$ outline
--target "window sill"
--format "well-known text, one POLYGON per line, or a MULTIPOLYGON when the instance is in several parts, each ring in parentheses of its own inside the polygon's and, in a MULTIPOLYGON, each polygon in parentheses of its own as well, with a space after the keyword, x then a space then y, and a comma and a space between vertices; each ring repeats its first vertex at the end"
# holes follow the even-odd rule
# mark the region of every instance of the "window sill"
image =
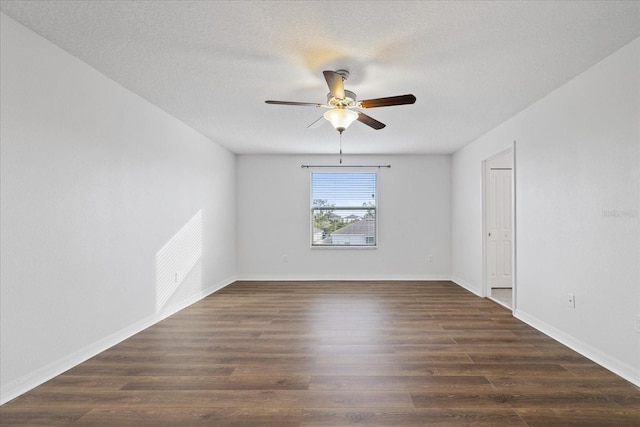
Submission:
POLYGON ((313 245, 309 247, 313 250, 319 249, 317 250, 373 250, 378 249, 378 246, 370 246, 348 245, 313 245))

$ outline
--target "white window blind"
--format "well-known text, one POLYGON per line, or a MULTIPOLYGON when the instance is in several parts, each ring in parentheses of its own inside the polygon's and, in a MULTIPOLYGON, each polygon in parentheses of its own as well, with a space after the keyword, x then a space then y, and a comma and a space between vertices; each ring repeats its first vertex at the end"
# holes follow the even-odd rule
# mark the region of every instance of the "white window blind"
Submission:
POLYGON ((311 238, 312 246, 377 246, 377 221, 376 217, 377 199, 376 195, 377 173, 327 172, 312 172, 311 177, 311 238))

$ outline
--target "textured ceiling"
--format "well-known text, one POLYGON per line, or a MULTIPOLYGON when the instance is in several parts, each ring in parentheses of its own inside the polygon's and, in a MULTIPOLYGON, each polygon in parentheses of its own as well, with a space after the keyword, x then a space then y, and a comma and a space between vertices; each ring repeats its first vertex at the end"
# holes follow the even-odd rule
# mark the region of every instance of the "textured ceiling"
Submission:
POLYGON ((365 112, 388 126, 378 132, 356 121, 343 135, 344 153, 451 153, 498 125, 640 35, 640 2, 636 1, 361 1, 1 1, 2 11, 152 103, 236 153, 336 153, 340 136, 328 123, 316 129, 305 128, 323 114, 323 108, 265 105, 266 99, 324 103, 328 90, 321 71, 343 68, 352 72, 344 86, 363 99, 414 93, 418 101, 412 105, 369 109, 365 112))

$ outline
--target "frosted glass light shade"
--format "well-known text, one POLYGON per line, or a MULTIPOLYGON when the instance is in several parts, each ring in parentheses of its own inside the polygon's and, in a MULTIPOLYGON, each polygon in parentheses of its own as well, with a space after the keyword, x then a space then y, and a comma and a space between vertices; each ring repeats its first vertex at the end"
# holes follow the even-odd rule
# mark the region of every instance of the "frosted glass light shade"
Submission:
POLYGON ((330 110, 324 113, 324 118, 328 120, 334 127, 334 128, 340 132, 342 132, 348 128, 350 124, 358 118, 358 113, 345 108, 339 108, 330 110))

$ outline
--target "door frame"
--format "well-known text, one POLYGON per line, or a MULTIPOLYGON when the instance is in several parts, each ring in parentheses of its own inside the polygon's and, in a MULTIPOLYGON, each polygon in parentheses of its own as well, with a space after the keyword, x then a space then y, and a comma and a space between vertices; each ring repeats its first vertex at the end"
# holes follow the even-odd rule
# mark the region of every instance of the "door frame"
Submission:
POLYGON ((511 190, 512 242, 511 260, 512 272, 512 312, 516 312, 517 298, 517 267, 516 262, 517 238, 516 227, 517 227, 516 218, 516 141, 512 141, 514 142, 501 150, 486 158, 482 162, 482 285, 481 296, 485 298, 489 297, 491 293, 489 288, 490 284, 489 275, 489 269, 487 268, 488 256, 488 247, 489 239, 487 238, 488 228, 488 206, 489 182, 488 178, 490 170, 489 163, 493 160, 506 154, 511 153, 512 159, 512 186, 511 190))

